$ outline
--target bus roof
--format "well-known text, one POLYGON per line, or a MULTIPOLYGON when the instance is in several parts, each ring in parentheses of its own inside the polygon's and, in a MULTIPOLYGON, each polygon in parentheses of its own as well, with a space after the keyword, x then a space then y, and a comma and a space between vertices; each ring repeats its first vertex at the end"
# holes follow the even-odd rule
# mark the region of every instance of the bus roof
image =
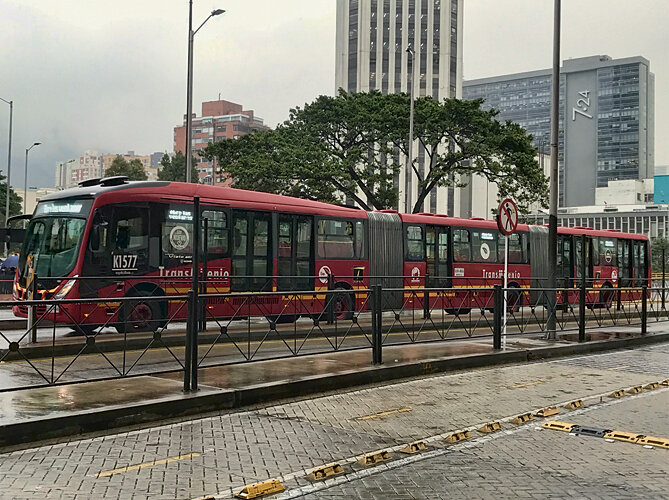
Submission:
POLYGON ((199 196, 202 203, 223 203, 242 208, 264 210, 283 210, 293 212, 308 212, 320 215, 356 218, 367 218, 366 212, 357 208, 340 206, 327 203, 268 193, 190 183, 158 181, 137 181, 125 182, 109 186, 104 184, 104 183, 68 189, 45 196, 39 201, 49 201, 77 197, 89 197, 96 198, 110 194, 108 203, 114 203, 116 196, 121 190, 124 198, 132 198, 145 196, 158 199, 167 198, 174 202, 185 201, 192 201, 194 196, 199 196))

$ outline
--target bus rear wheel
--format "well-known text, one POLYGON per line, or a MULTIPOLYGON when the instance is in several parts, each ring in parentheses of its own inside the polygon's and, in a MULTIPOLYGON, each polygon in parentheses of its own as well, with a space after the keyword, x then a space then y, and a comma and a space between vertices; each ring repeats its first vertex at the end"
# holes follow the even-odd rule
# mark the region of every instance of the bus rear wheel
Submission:
POLYGON ((119 322, 115 326, 119 333, 126 333, 146 331, 155 331, 161 326, 160 315, 160 309, 158 301, 146 301, 139 299, 123 303, 119 311, 119 322))
POLYGON ((350 293, 344 292, 345 288, 336 288, 342 292, 336 294, 334 308, 334 316, 339 320, 348 320, 352 319, 354 310, 354 299, 350 293))
POLYGON ((614 294, 613 286, 606 282, 602 287, 599 293, 599 306, 608 309, 610 308, 613 302, 614 294))

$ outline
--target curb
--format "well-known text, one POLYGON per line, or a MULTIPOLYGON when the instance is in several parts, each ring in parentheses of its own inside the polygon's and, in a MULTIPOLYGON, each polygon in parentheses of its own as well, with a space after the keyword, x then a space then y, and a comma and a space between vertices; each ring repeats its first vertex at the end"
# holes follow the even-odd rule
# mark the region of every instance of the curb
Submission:
MULTIPOLYGON (((184 394, 127 406, 117 406, 100 409, 91 409, 69 415, 50 417, 0 426, 0 447, 22 444, 43 440, 107 430, 125 426, 160 422, 166 419, 192 416, 209 412, 235 408, 292 397, 298 397, 328 391, 452 371, 517 363, 526 363, 539 360, 628 348, 669 341, 669 332, 626 339, 595 341, 587 343, 501 352, 432 359, 390 365, 372 366, 361 369, 320 376, 310 376, 292 381, 279 381, 236 389, 204 389, 198 394, 184 394)), ((270 363, 273 361, 260 361, 257 363, 270 363)))

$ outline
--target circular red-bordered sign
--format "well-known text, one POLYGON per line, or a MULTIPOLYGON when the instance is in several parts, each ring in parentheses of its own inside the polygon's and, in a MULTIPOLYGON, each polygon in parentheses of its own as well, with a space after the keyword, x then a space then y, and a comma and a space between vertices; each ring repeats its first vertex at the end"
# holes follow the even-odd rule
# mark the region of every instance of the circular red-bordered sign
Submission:
POLYGON ((507 236, 512 234, 516 231, 518 224, 518 210, 515 203, 512 199, 508 198, 502 201, 499 207, 497 218, 497 224, 500 231, 507 236))

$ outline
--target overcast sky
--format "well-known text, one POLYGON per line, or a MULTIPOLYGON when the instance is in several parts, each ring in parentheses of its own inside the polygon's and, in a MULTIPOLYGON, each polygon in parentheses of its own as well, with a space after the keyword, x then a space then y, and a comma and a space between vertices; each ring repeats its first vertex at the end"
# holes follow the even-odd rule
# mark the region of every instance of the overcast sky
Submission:
MULTIPOLYGON (((44 143, 30 152, 29 186, 53 186, 56 163, 73 158, 84 151, 148 153, 172 149, 173 127, 181 122, 185 112, 188 0, 0 0, 0 97, 15 101, 12 184, 22 186, 25 149, 36 141, 44 143)), ((200 115, 200 101, 221 98, 244 104, 272 126, 287 118, 288 109, 334 91, 335 0, 195 0, 194 23, 197 27, 214 7, 228 10, 224 15, 211 19, 196 36, 194 66, 194 110, 200 115)), ((649 59, 656 78, 656 165, 669 164, 669 146, 664 139, 669 133, 669 60, 668 4, 667 0, 563 0, 562 59, 606 53, 614 58, 640 55, 649 59)), ((553 0, 465 0, 464 23, 464 76, 468 79, 551 67, 553 0)), ((0 168, 6 172, 8 107, 0 101, 0 168)))

